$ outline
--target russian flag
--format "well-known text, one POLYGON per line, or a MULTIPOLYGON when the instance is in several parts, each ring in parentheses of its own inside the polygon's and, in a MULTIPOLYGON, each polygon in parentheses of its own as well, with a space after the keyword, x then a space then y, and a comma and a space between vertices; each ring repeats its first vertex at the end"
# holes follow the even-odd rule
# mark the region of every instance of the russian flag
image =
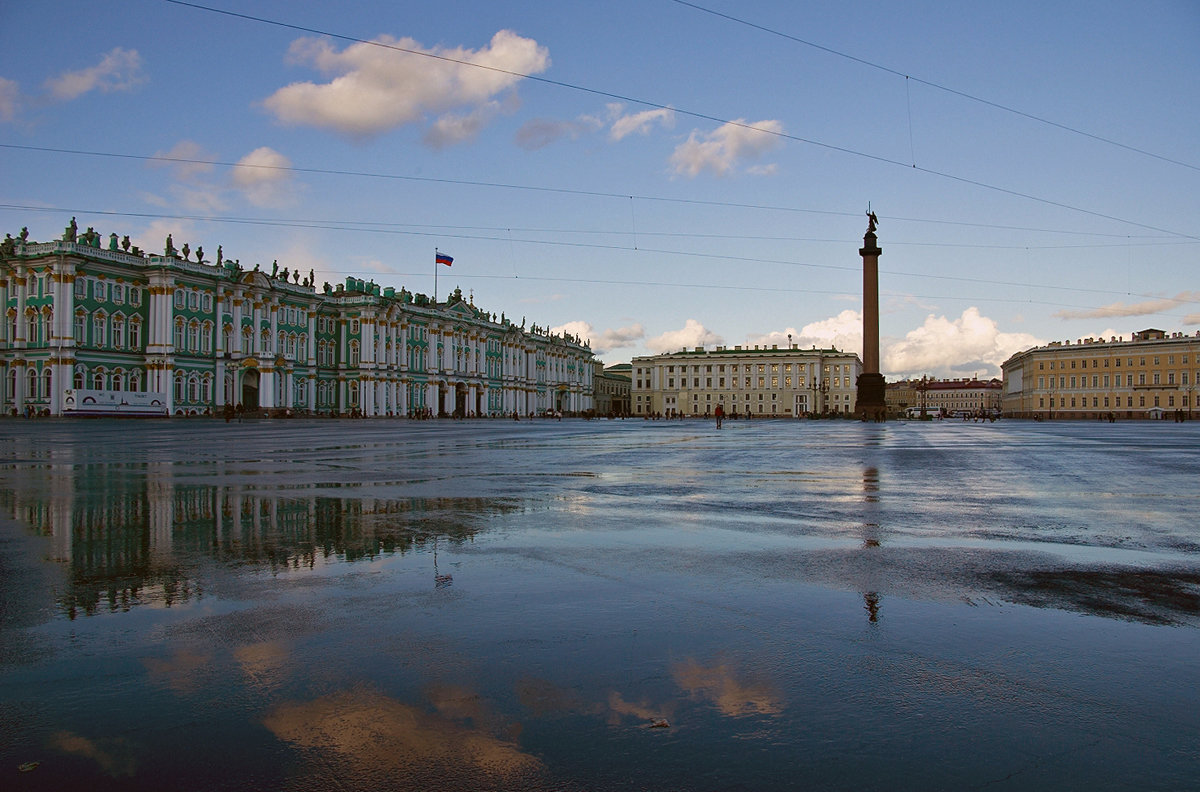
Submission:
POLYGON ((452 257, 444 253, 436 252, 435 255, 435 264, 443 264, 447 266, 451 266, 453 261, 452 257))

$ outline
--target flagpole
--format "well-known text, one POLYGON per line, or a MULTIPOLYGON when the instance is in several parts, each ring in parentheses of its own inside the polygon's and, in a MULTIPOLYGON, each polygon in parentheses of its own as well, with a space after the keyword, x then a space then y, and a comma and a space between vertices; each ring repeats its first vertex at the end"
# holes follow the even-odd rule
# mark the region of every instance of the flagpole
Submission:
POLYGON ((438 257, 439 253, 437 248, 435 246, 435 284, 433 300, 435 306, 437 302, 437 279, 438 257))

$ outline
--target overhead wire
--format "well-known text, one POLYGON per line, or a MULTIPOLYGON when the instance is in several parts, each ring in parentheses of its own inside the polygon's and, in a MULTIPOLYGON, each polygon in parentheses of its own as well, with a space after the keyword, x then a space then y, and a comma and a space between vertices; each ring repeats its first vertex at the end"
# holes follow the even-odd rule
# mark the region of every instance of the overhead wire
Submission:
MULTIPOLYGON (((1200 171, 1200 165, 1183 161, 1093 133, 991 100, 892 68, 827 46, 822 45, 746 19, 712 9, 687 0, 670 0, 677 4, 809 47, 895 76, 900 77, 943 92, 1099 142, 1185 168, 1200 171)), ((910 138, 911 134, 911 118, 910 114, 910 138)))
MULTIPOLYGON (((532 229, 461 226, 431 226, 371 221, 325 221, 309 219, 276 220, 263 218, 222 217, 39 206, 0 203, 0 210, 36 211, 91 215, 136 217, 155 220, 167 219, 228 224, 311 229, 501 242, 614 251, 681 257, 748 264, 787 266, 859 274, 860 266, 825 264, 792 260, 637 246, 636 236, 688 237, 697 235, 659 232, 592 231, 572 230, 565 233, 633 236, 635 244, 627 245, 512 237, 513 230, 529 233, 564 233, 561 229, 532 229), (495 232, 487 236, 466 231, 495 232)), ((716 284, 557 278, 542 276, 519 276, 515 273, 511 276, 473 274, 465 277, 505 280, 516 279, 649 286, 687 286, 691 288, 735 288, 727 282, 716 284)), ((1031 285, 1027 283, 972 277, 886 269, 880 272, 887 275, 991 286, 1022 288, 1031 285)), ((1198 300, 1165 297, 1158 295, 1069 285, 1038 284, 1040 289, 1123 297, 1138 297, 1187 304, 1198 300)), ((1089 306, 1021 299, 958 297, 964 299, 1037 304, 1075 308, 1096 308, 1089 306)), ((825 291, 809 288, 745 287, 738 289, 823 294, 842 294, 844 290, 825 291)), ((845 240, 831 239, 801 239, 784 237, 771 240, 840 244, 845 240)), ((944 299, 946 295, 910 295, 928 299, 944 299)), ((421 274, 389 271, 392 276, 412 276, 421 274)), ((746 239, 738 236, 705 235, 712 238, 746 239)), ((1173 244, 1191 244, 1181 240, 1173 244)))
POLYGON ((1166 234, 1195 239, 1199 236, 1132 220, 1021 191, 891 158, 740 121, 605 90, 452 57, 396 44, 370 40, 344 34, 181 0, 163 0, 170 4, 310 34, 367 45, 444 62, 521 78, 535 82, 672 112, 689 117, 753 131, 772 136, 915 171, 952 181, 1058 208, 1166 234))

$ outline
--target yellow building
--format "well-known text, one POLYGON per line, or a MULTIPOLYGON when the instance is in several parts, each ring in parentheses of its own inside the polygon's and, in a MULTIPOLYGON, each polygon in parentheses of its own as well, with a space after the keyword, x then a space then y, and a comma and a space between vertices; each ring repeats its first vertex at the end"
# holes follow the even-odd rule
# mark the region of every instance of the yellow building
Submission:
POLYGON ((1167 333, 1154 328, 1134 333, 1128 340, 1123 337, 1081 339, 1074 342, 1055 342, 1018 353, 1002 364, 1004 375, 1004 412, 1007 416, 1046 419, 1156 418, 1189 417, 1200 402, 1196 384, 1200 376, 1200 334, 1167 333))
POLYGON ((719 404, 727 415, 769 418, 798 417, 808 414, 854 413, 857 382, 862 363, 856 354, 832 349, 808 349, 768 347, 719 346, 710 352, 699 346, 690 351, 639 357, 632 359, 632 415, 637 416, 659 415, 664 417, 712 415, 719 404))

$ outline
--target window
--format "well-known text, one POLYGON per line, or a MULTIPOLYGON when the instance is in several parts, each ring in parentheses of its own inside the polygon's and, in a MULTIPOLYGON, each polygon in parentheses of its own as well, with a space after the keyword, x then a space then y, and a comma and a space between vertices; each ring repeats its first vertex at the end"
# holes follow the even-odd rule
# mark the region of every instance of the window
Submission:
POLYGON ((92 341, 94 346, 105 346, 107 342, 106 335, 106 316, 102 313, 97 313, 93 318, 93 332, 92 341))
POLYGON ((113 284, 112 289, 112 301, 115 303, 120 304, 124 303, 125 287, 121 284, 113 284))
POLYGON ((184 291, 181 289, 176 288, 174 291, 174 307, 181 309, 185 307, 185 303, 186 297, 184 291))
POLYGON ((139 288, 135 287, 129 287, 128 292, 129 304, 136 306, 140 305, 140 296, 141 292, 139 288))
POLYGON ((140 349, 140 331, 141 323, 139 318, 134 317, 129 324, 128 347, 135 350, 140 349))
POLYGON ((174 346, 177 351, 183 351, 185 348, 185 326, 182 319, 178 319, 175 324, 174 331, 174 346))

